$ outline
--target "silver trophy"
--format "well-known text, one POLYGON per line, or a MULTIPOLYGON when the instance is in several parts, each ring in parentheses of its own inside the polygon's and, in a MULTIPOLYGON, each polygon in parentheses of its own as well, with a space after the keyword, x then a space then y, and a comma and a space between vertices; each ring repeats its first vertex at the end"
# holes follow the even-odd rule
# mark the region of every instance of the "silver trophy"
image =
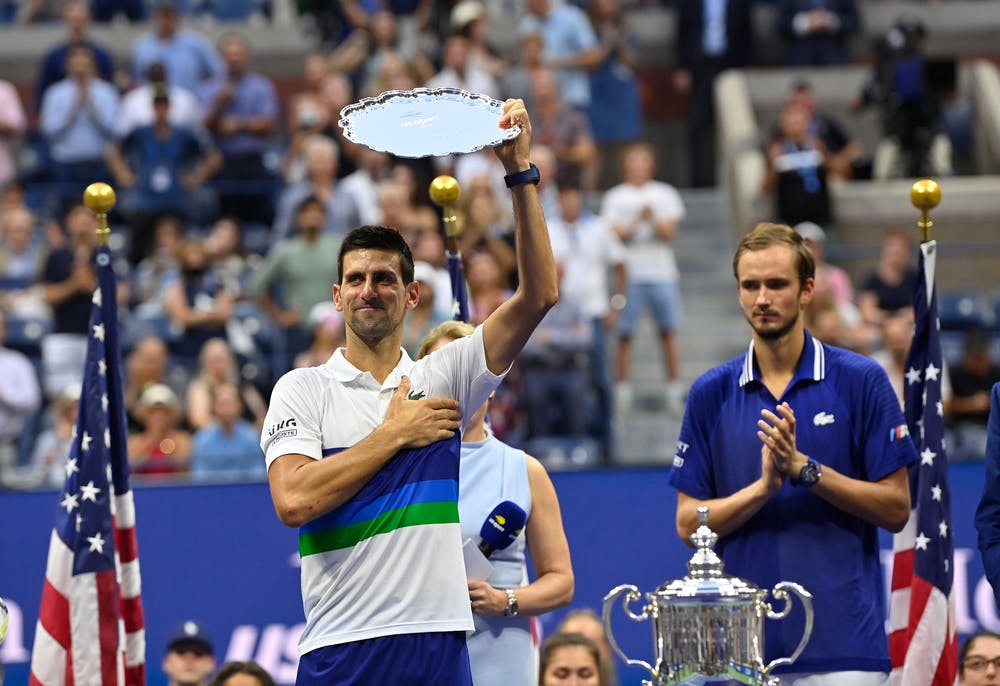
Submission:
POLYGON ((775 667, 793 663, 803 651, 811 635, 813 623, 812 595, 798 584, 785 581, 778 583, 772 591, 773 597, 784 602, 782 610, 777 613, 766 600, 768 592, 745 580, 724 575, 722 562, 713 549, 718 537, 708 526, 708 507, 698 507, 700 525, 691 538, 697 550, 688 563, 689 576, 668 582, 646 595, 647 603, 637 615, 629 606, 643 597, 636 585, 622 585, 615 588, 604 599, 603 622, 610 644, 628 665, 641 666, 650 672, 652 680, 643 682, 646 686, 691 685, 728 681, 755 686, 769 686, 778 682, 769 675, 775 667), (763 659, 765 617, 778 620, 787 617, 792 607, 789 591, 798 596, 805 610, 805 625, 802 638, 791 656, 776 659, 765 665, 763 659), (635 621, 652 620, 656 655, 655 667, 642 660, 631 659, 622 651, 614 637, 611 624, 613 606, 618 597, 624 595, 622 605, 628 617, 635 621))

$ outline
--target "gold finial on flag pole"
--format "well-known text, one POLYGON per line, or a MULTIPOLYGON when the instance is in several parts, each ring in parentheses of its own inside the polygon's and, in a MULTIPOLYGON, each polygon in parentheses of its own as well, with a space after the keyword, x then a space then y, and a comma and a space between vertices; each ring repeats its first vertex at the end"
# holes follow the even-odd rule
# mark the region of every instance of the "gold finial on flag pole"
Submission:
POLYGON ((458 181, 452 176, 442 175, 435 178, 431 183, 429 189, 429 194, 433 202, 442 208, 444 229, 449 250, 456 251, 458 234, 457 219, 454 208, 459 198, 461 190, 458 181))
POLYGON ((921 218, 918 222, 921 243, 925 243, 931 240, 931 231, 933 224, 929 216, 930 210, 934 208, 941 202, 941 191, 937 182, 932 179, 921 179, 913 183, 910 193, 911 202, 921 213, 921 218))
POLYGON ((89 185, 85 190, 83 197, 84 204, 96 215, 98 226, 96 231, 101 245, 108 246, 110 233, 107 215, 116 203, 116 193, 108 183, 98 182, 89 185))

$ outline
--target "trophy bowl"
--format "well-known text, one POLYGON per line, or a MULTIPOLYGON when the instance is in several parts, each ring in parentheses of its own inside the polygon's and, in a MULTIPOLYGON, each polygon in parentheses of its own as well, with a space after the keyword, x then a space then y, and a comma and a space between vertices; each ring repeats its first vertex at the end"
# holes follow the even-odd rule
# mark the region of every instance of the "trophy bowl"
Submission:
POLYGON ((798 584, 785 581, 778 583, 770 593, 785 604, 777 611, 766 600, 768 592, 745 580, 724 575, 722 562, 713 549, 717 536, 707 525, 708 509, 702 506, 699 511, 700 526, 691 537, 697 549, 688 564, 689 576, 662 584, 655 592, 645 594, 646 603, 637 614, 629 605, 644 598, 635 585, 620 585, 604 598, 603 623, 610 645, 630 666, 641 666, 651 674, 652 681, 643 682, 649 686, 697 685, 722 681, 753 686, 765 686, 777 682, 770 675, 774 668, 793 663, 803 651, 811 635, 813 619, 812 596, 798 584), (778 658, 765 665, 763 655, 765 618, 778 620, 786 618, 792 609, 791 593, 797 596, 805 609, 806 622, 800 642, 791 656, 778 658), (632 621, 652 621, 656 659, 654 664, 630 658, 620 649, 612 631, 611 617, 614 604, 620 597, 626 614, 632 621))
POLYGON ((493 147, 520 134, 520 126, 502 129, 498 125, 504 103, 486 95, 455 88, 418 88, 407 91, 391 90, 374 97, 365 98, 344 108, 339 123, 347 139, 375 150, 409 158, 417 158, 474 152, 485 147, 493 147))

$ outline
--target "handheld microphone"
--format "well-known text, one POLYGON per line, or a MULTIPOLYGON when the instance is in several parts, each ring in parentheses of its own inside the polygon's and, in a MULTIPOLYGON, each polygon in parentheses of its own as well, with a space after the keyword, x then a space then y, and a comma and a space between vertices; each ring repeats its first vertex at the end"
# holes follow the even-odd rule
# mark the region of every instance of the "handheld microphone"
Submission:
POLYGON ((521 532, 526 522, 527 516, 526 511, 512 501, 503 501, 493 509, 483 524, 480 533, 481 541, 478 548, 487 559, 497 550, 501 550, 511 545, 521 532))

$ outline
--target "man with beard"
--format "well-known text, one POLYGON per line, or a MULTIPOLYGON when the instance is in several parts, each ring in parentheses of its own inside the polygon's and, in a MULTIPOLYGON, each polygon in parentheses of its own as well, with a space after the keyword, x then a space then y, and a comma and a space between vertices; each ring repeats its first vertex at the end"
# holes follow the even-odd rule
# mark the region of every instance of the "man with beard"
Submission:
MULTIPOLYGON (((905 526, 910 509, 907 467, 918 458, 896 398, 883 369, 869 358, 819 342, 803 327, 802 311, 813 295, 815 271, 813 257, 800 236, 789 226, 761 223, 741 240, 733 261, 740 304, 753 332, 748 352, 703 374, 691 388, 670 480, 678 492, 676 527, 684 541, 698 528, 698 507, 708 506, 710 527, 721 537, 717 548, 728 572, 769 589, 782 579, 800 583, 814 595, 815 622, 810 641, 797 661, 781 675, 781 685, 870 686, 888 683, 889 662, 877 528, 898 532, 905 526)), ((778 631, 767 631, 764 662, 792 654, 802 633, 803 613, 795 612, 778 631)))
POLYGON ((473 626, 463 559, 457 500, 461 430, 498 384, 538 323, 557 300, 556 269, 536 188, 538 170, 529 161, 531 125, 521 100, 508 100, 503 106, 499 127, 521 126, 519 136, 493 149, 506 172, 506 185, 512 190, 520 281, 518 289, 475 332, 415 362, 401 348, 405 314, 416 307, 420 294, 409 247, 395 228, 364 226, 347 235, 341 246, 332 300, 347 322, 346 346, 337 350, 325 365, 288 372, 274 387, 261 441, 274 505, 281 522, 299 529, 302 592, 307 618, 299 646, 300 658, 297 684, 368 684, 472 686, 465 635, 473 626))

